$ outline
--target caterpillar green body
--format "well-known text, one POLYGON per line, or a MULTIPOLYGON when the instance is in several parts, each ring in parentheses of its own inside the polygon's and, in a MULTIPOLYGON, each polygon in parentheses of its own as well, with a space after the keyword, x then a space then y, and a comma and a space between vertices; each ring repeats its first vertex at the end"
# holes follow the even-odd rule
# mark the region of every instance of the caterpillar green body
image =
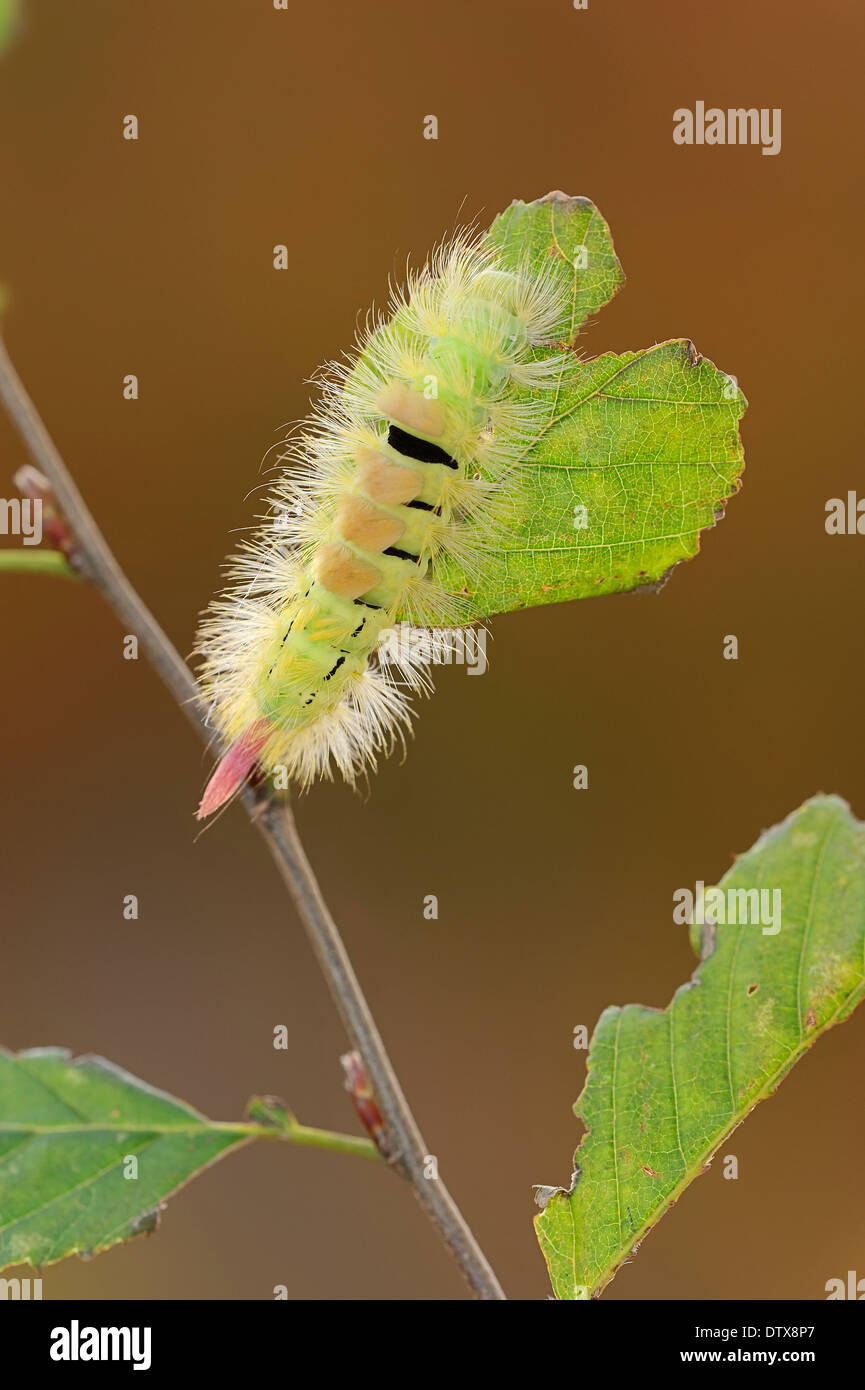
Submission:
POLYGON ((533 354, 534 347, 555 343, 568 314, 557 280, 501 267, 494 251, 475 239, 457 235, 392 303, 390 316, 366 333, 353 360, 326 377, 321 403, 292 450, 293 463, 276 488, 271 515, 236 561, 232 585, 210 608, 200 634, 203 686, 210 699, 212 723, 230 746, 206 790, 198 815, 207 815, 230 796, 256 763, 269 774, 281 766, 301 786, 336 769, 351 781, 409 725, 411 692, 427 685, 426 673, 409 661, 398 671, 378 665, 375 653, 385 630, 401 620, 438 627, 460 623, 460 597, 437 582, 437 559, 451 553, 471 574, 498 562, 497 527, 517 484, 514 465, 539 426, 546 384, 561 380, 567 354, 533 354))

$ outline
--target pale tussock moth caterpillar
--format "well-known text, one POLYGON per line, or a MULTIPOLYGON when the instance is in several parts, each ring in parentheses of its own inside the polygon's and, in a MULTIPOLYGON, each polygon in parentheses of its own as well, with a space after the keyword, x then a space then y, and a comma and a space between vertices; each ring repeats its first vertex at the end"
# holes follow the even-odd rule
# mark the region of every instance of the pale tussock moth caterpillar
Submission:
POLYGON ((368 325, 351 360, 324 373, 319 407, 289 445, 292 466, 274 489, 271 514, 234 561, 230 587, 212 603, 200 627, 201 681, 214 727, 230 746, 209 782, 197 814, 202 819, 226 802, 257 765, 267 774, 282 766, 301 787, 336 770, 351 782, 410 725, 409 694, 427 686, 426 672, 409 661, 394 673, 374 656, 383 630, 400 621, 437 626, 460 626, 461 598, 437 582, 437 559, 453 556, 465 573, 486 574, 496 565, 500 529, 515 498, 515 462, 541 426, 546 385, 560 386, 572 354, 550 350, 569 335, 571 307, 556 274, 505 262, 482 238, 464 231, 442 246, 402 292, 394 291, 387 316, 368 325))

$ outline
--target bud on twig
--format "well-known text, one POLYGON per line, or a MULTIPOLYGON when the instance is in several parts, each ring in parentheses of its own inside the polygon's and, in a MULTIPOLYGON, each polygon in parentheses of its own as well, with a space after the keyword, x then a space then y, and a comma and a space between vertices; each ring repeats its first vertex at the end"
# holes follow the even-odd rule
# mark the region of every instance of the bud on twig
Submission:
POLYGON ((75 539, 60 509, 48 479, 35 466, 27 464, 21 467, 14 475, 15 485, 24 497, 41 503, 42 515, 42 535, 47 544, 63 554, 72 568, 80 568, 75 539))
POLYGON ((362 1123, 384 1159, 391 1159, 394 1155, 388 1130, 373 1093, 360 1052, 352 1051, 341 1056, 340 1060, 345 1074, 345 1087, 350 1094, 356 1111, 362 1123))

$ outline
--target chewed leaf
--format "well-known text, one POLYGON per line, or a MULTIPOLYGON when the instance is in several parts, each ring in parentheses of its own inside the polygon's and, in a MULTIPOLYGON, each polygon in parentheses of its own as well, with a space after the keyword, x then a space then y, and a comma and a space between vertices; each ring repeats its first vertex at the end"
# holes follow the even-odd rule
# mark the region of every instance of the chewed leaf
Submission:
POLYGON ((825 1030, 846 1018, 862 999, 865 934, 865 828, 838 797, 816 797, 764 836, 738 861, 705 900, 704 959, 690 981, 679 988, 666 1011, 632 1005, 603 1012, 589 1050, 587 1082, 574 1110, 588 1128, 575 1157, 575 1175, 570 1192, 556 1190, 535 1222, 556 1297, 572 1299, 596 1295, 752 1108, 773 1092, 786 1073, 825 1030))
POLYGON ((517 199, 493 221, 485 240, 498 251, 504 264, 515 267, 526 262, 536 274, 553 267, 560 277, 572 309, 568 343, 573 343, 586 319, 610 300, 625 278, 616 255, 608 225, 590 199, 580 196, 570 197, 560 192, 554 192, 529 204, 517 199))
POLYGON ((442 567, 444 583, 466 594, 467 621, 526 607, 631 590, 662 581, 676 564, 698 553, 700 532, 720 518, 726 500, 736 491, 744 459, 737 426, 747 402, 733 379, 699 356, 690 342, 679 340, 620 355, 607 354, 581 365, 576 381, 556 397, 548 424, 522 458, 519 520, 506 541, 502 562, 486 582, 477 583, 446 560, 442 567))
POLYGON ((12 1054, 0 1048, 0 1268, 26 1261, 38 1267, 74 1254, 93 1254, 155 1228, 162 1203, 178 1188, 219 1157, 249 1140, 242 1127, 218 1126, 181 1101, 151 1087, 99 1057, 72 1059, 64 1049, 42 1049, 12 1054))
MULTIPOLYGON (((519 460, 517 499, 497 563, 486 576, 470 572, 451 556, 440 561, 439 578, 446 587, 463 595, 466 622, 543 604, 637 589, 662 582, 676 564, 698 553, 700 533, 721 518, 726 500, 736 491, 744 460, 737 426, 747 404, 734 378, 702 359, 689 340, 673 340, 640 351, 605 355, 569 368, 551 399, 546 420, 519 460)), ((607 224, 589 199, 552 194, 531 204, 516 202, 496 219, 486 237, 508 264, 527 260, 535 273, 554 269, 573 308, 571 344, 587 318, 612 298, 623 278, 607 224)))

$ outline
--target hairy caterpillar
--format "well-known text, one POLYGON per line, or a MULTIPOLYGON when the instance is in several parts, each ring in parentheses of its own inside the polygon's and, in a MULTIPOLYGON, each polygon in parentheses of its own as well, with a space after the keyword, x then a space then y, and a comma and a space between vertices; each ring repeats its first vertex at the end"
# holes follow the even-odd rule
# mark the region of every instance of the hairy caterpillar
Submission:
POLYGON ((289 446, 290 467, 275 487, 270 515, 234 561, 230 587, 212 603, 200 627, 201 683, 210 706, 210 721, 230 746, 206 787, 197 815, 203 819, 229 799, 257 765, 267 774, 282 766, 301 787, 336 770, 351 782, 409 726, 409 695, 428 686, 425 669, 408 658, 400 666, 376 662, 382 631, 399 621, 438 627, 461 625, 461 599, 436 579, 440 558, 455 557, 465 573, 487 572, 496 562, 497 542, 516 493, 516 460, 540 427, 547 385, 560 385, 572 355, 552 348, 568 339, 569 305, 560 278, 522 263, 507 264, 480 236, 463 232, 439 249, 423 270, 410 276, 405 291, 393 293, 387 316, 368 325, 351 360, 324 375, 320 405, 289 446))

